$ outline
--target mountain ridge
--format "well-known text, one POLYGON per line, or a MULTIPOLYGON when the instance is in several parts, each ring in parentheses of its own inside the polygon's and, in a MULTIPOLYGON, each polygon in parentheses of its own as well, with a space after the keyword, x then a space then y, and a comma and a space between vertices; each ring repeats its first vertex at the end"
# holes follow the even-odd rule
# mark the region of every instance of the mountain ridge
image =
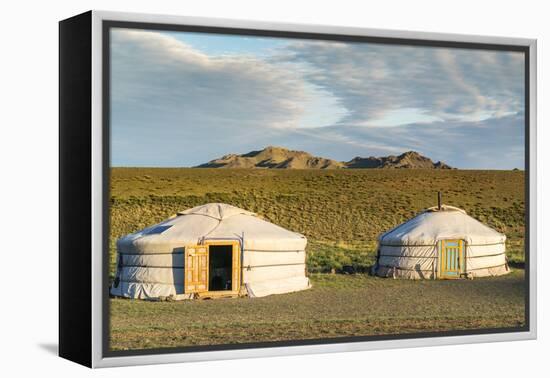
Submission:
POLYGON ((408 151, 398 155, 391 155, 383 157, 362 157, 358 156, 346 162, 315 156, 307 152, 287 149, 282 147, 269 146, 261 150, 257 150, 242 154, 229 154, 194 167, 197 168, 223 168, 227 169, 234 168, 279 169, 451 169, 453 168, 441 161, 434 162, 430 159, 414 151, 408 151))

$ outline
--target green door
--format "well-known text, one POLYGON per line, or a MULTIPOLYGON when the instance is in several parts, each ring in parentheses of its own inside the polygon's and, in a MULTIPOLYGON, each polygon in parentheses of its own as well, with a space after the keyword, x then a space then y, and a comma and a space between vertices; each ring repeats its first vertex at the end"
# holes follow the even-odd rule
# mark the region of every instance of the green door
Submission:
POLYGON ((443 240, 439 242, 439 279, 454 279, 459 278, 462 272, 463 260, 463 240, 443 240))

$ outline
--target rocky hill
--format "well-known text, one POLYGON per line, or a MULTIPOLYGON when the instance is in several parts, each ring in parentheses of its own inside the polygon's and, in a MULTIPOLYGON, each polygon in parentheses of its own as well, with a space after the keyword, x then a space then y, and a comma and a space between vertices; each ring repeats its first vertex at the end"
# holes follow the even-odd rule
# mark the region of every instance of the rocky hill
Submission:
POLYGON ((235 154, 230 154, 200 165, 196 168, 264 168, 269 169, 273 168, 280 169, 331 169, 348 168, 352 169, 363 168, 373 168, 384 169, 395 168, 418 169, 451 169, 451 167, 440 161, 436 162, 413 151, 406 152, 397 156, 392 155, 385 157, 357 157, 347 162, 340 162, 335 160, 314 156, 304 151, 295 151, 280 147, 269 146, 261 150, 239 155, 235 154))
POLYGON ((397 168, 420 169, 451 169, 450 166, 440 161, 434 163, 431 159, 421 155, 414 151, 409 151, 397 156, 393 155, 385 157, 366 157, 368 158, 356 157, 345 164, 346 168, 397 168))
POLYGON ((342 168, 344 164, 334 160, 314 156, 306 152, 289 150, 281 147, 277 147, 269 146, 262 150, 250 152, 242 155, 230 154, 198 166, 198 168, 268 168, 291 169, 329 169, 342 168))

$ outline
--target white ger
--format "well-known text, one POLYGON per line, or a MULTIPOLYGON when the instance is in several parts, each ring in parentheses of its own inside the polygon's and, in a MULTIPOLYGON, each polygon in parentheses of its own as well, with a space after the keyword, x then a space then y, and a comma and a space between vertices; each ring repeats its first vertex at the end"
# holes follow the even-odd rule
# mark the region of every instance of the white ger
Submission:
POLYGON ((439 279, 468 278, 503 275, 509 272, 505 250, 506 236, 485 225, 466 214, 464 210, 451 206, 443 205, 427 209, 415 217, 381 235, 378 240, 377 264, 372 268, 378 276, 399 278, 420 279, 439 279))
POLYGON ((117 269, 115 279, 111 286, 111 294, 115 296, 142 299, 171 298, 175 300, 205 297, 248 295, 252 298, 307 289, 311 286, 306 274, 306 249, 307 240, 303 235, 293 232, 261 219, 253 213, 230 205, 219 203, 211 203, 183 211, 158 224, 120 238, 117 242, 117 269))

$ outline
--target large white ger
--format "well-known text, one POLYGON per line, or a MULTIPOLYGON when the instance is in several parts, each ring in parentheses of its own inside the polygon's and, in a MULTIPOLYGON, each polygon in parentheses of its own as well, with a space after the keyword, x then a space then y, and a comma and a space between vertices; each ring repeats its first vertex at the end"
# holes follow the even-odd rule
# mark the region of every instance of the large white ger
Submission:
POLYGON ((158 224, 120 238, 117 242, 117 271, 111 290, 111 295, 139 299, 173 298, 177 300, 204 297, 247 295, 251 297, 259 297, 308 289, 311 285, 306 275, 306 249, 307 240, 303 235, 293 232, 261 219, 251 212, 227 204, 211 203, 180 212, 173 217, 158 224))
POLYGON ((485 225, 466 214, 464 210, 450 206, 444 205, 427 209, 415 217, 379 236, 378 245, 377 262, 374 267, 374 272, 380 276, 387 277, 417 279, 445 279, 468 278, 503 275, 509 272, 505 251, 506 236, 485 225))

